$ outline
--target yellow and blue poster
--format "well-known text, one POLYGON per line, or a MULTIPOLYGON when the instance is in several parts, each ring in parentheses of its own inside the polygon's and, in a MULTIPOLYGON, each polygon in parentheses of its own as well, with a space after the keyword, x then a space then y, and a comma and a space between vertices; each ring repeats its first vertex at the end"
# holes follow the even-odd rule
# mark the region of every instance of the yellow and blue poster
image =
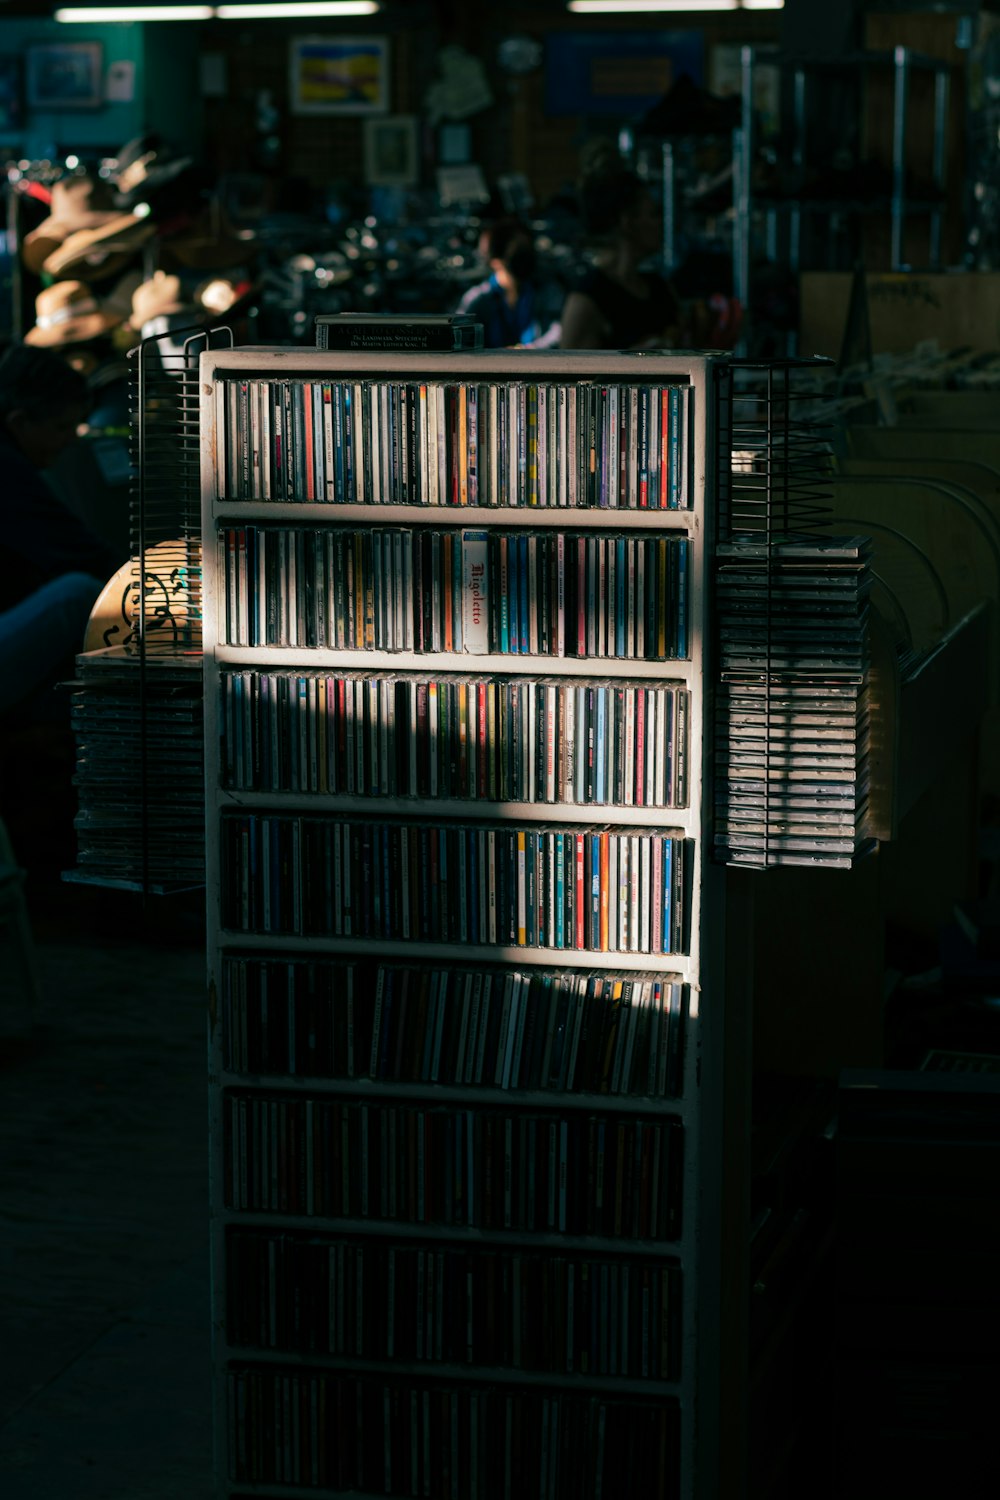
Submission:
POLYGON ((290 99, 292 112, 296 114, 374 113, 385 111, 389 103, 388 40, 380 37, 316 37, 294 38, 291 43, 290 99))

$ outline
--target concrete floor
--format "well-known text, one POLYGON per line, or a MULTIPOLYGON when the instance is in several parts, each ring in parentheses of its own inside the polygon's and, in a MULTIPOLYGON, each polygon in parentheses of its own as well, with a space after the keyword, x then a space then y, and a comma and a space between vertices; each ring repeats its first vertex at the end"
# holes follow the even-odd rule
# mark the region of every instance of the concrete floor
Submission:
POLYGON ((212 1500, 211 1476, 203 941, 198 898, 161 898, 143 911, 140 898, 72 886, 52 887, 31 894, 31 910, 43 995, 33 1010, 19 993, 9 932, 0 929, 0 1491, 4 1500, 212 1500))

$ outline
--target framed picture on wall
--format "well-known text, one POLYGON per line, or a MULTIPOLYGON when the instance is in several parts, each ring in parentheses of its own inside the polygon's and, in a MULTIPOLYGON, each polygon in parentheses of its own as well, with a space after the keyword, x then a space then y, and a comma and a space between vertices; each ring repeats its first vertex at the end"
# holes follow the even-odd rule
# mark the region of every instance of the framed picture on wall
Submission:
POLYGON ((43 110, 65 109, 76 110, 101 107, 103 100, 102 45, 98 42, 58 43, 31 46, 27 47, 27 104, 30 109, 43 110))
POLYGON ((389 106, 389 46, 387 38, 354 36, 350 37, 314 36, 293 38, 290 45, 290 103, 293 114, 371 114, 384 112, 389 106))
POLYGON ((600 32, 568 31, 548 34, 545 44, 545 111, 550 116, 611 114, 626 120, 648 109, 667 93, 674 81, 686 72, 699 85, 704 78, 704 38, 701 29, 600 32))
POLYGON ((364 121, 364 158, 365 180, 368 185, 406 188, 416 186, 418 179, 418 138, 416 117, 411 115, 373 117, 364 121))
POLYGON ((0 132, 7 133, 19 130, 23 122, 22 87, 22 58, 16 55, 0 55, 0 132))

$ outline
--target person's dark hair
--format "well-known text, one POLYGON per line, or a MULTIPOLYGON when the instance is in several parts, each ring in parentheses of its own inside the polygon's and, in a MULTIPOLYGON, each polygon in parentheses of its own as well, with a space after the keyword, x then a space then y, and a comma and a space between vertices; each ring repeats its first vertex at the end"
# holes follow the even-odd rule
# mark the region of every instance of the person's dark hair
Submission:
POLYGON ((519 218, 512 216, 499 218, 488 226, 484 235, 484 249, 488 259, 504 259, 511 244, 520 239, 532 240, 531 230, 519 218))
POLYGON ((648 192, 648 186, 638 174, 628 167, 610 142, 592 142, 582 158, 579 188, 580 205, 585 232, 592 237, 597 238, 613 233, 626 213, 648 192))
POLYGON ((86 378, 52 350, 23 344, 12 346, 0 360, 0 421, 16 410, 21 410, 33 420, 41 419, 48 413, 74 405, 88 406, 90 398, 86 378))

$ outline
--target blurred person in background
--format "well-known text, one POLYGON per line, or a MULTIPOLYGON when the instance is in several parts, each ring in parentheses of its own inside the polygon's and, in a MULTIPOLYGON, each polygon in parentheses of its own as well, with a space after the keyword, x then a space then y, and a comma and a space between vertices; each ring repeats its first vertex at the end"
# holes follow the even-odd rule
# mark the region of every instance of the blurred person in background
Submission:
POLYGON ((506 217, 497 220, 483 231, 480 241, 480 252, 490 271, 488 279, 470 288, 461 299, 455 311, 471 316, 484 326, 484 347, 544 347, 558 343, 559 329, 542 315, 542 297, 537 281, 537 257, 531 230, 517 217, 506 217))
POLYGON ((0 465, 4 478, 0 494, 0 721, 3 725, 68 721, 68 695, 55 692, 56 681, 72 675, 74 655, 81 649, 91 608, 109 578, 123 560, 85 525, 55 496, 42 474, 76 439, 78 427, 86 420, 91 403, 85 378, 53 350, 25 345, 12 347, 0 361, 0 465))
POLYGON ((567 296, 562 310, 560 346, 565 349, 631 349, 675 347, 679 339, 680 303, 672 286, 662 274, 644 265, 660 252, 662 241, 662 227, 658 211, 645 181, 626 166, 610 143, 598 142, 583 162, 579 192, 584 231, 596 251, 594 262, 567 296))

